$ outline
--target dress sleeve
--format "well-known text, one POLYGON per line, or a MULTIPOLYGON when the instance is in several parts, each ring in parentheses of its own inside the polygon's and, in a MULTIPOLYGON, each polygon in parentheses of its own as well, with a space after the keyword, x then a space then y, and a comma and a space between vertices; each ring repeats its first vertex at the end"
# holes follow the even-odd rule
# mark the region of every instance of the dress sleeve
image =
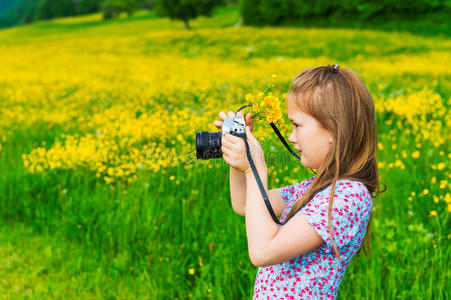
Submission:
MULTIPOLYGON (((336 247, 339 249, 347 245, 358 234, 365 233, 367 224, 369 220, 372 208, 372 199, 367 189, 362 183, 349 181, 343 182, 338 181, 336 186, 332 212, 332 230, 336 247)), ((330 191, 330 187, 315 196, 308 204, 301 209, 298 213, 306 215, 308 221, 315 229, 324 241, 321 247, 326 253, 332 252, 333 248, 329 233, 328 222, 328 212, 330 191)))
POLYGON ((280 189, 280 193, 285 203, 288 204, 299 184, 300 183, 294 183, 294 184, 283 187, 280 189))

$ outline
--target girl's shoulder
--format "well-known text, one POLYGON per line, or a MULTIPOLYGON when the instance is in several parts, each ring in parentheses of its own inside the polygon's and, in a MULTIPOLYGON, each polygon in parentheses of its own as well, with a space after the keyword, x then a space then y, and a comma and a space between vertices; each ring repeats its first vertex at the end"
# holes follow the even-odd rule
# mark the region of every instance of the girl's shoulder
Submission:
POLYGON ((359 181, 344 179, 342 179, 337 181, 335 189, 337 191, 334 193, 339 194, 339 193, 350 194, 348 193, 354 194, 356 193, 360 195, 371 196, 371 195, 365 184, 359 181))
MULTIPOLYGON (((335 188, 334 195, 334 202, 337 206, 341 204, 345 205, 347 202, 354 203, 359 203, 368 205, 372 207, 372 199, 371 194, 367 188, 362 182, 358 181, 345 179, 342 179, 337 181, 335 188)), ((315 198, 321 201, 321 199, 329 199, 332 186, 330 184, 327 188, 315 195, 315 198)))
MULTIPOLYGON (((367 188, 362 182, 353 180, 343 179, 337 180, 335 190, 335 194, 359 192, 357 193, 361 194, 365 194, 370 195, 370 193, 367 188)), ((304 190, 308 189, 313 182, 315 178, 315 176, 304 180, 290 185, 291 188, 295 190, 304 190)), ((327 188, 323 189, 320 193, 330 192, 332 185, 329 185, 327 188)))

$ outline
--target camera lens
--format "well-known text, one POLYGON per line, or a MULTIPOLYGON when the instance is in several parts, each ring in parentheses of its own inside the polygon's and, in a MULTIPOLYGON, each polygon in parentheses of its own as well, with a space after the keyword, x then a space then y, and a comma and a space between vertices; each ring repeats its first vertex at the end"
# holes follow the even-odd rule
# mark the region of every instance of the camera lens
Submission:
POLYGON ((222 158, 221 143, 222 133, 218 132, 208 132, 204 131, 202 132, 196 132, 196 158, 201 159, 222 158))

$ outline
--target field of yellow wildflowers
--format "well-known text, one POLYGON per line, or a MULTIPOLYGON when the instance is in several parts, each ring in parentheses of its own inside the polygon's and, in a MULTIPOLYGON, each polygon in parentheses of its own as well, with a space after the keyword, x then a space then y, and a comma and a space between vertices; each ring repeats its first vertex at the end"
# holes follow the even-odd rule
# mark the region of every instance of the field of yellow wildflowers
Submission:
MULTIPOLYGON (((360 256, 352 261, 338 293, 339 299, 444 299, 449 297, 451 183, 450 160, 451 39, 441 37, 427 37, 412 34, 369 30, 277 28, 258 28, 234 26, 239 16, 235 11, 219 11, 212 19, 201 18, 193 22, 194 30, 186 31, 181 23, 156 18, 152 13, 140 13, 129 19, 102 21, 100 15, 61 19, 0 31, 0 293, 5 299, 29 297, 37 298, 128 299, 140 298, 163 299, 243 299, 251 296, 256 270, 248 259, 244 219, 233 213, 229 200, 228 167, 222 160, 198 161, 195 157, 195 131, 216 131, 213 122, 220 111, 236 110, 269 85, 275 83, 281 93, 285 92, 294 76, 307 67, 336 63, 356 71, 370 89, 377 109, 380 176, 388 191, 374 200, 371 257, 360 256)), ((255 123, 255 133, 266 153, 270 189, 311 177, 284 149, 264 119, 255 123)))

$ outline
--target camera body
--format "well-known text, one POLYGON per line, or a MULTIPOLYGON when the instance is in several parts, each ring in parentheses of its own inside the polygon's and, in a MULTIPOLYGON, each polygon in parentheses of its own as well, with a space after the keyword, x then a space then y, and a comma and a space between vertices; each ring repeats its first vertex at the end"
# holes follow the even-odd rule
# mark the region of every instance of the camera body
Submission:
POLYGON ((242 137, 245 137, 245 126, 246 128, 245 120, 240 116, 236 116, 233 118, 227 118, 223 121, 222 128, 222 136, 223 136, 227 133, 242 137))
POLYGON ((222 126, 222 132, 196 132, 196 158, 201 159, 222 158, 221 143, 223 136, 228 133, 241 137, 246 137, 245 132, 246 125, 244 118, 240 116, 236 116, 233 118, 228 117, 224 120, 222 126))

